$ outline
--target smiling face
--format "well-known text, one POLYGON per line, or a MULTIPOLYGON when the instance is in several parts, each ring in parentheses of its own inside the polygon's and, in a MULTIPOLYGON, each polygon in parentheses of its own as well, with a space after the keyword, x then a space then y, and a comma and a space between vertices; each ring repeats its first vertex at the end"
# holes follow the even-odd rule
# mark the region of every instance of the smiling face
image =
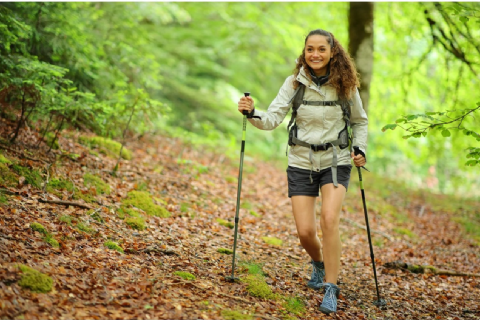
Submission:
POLYGON ((310 35, 305 44, 305 58, 306 62, 314 72, 316 76, 321 76, 326 75, 328 64, 330 60, 333 56, 332 50, 327 37, 322 35, 310 35))

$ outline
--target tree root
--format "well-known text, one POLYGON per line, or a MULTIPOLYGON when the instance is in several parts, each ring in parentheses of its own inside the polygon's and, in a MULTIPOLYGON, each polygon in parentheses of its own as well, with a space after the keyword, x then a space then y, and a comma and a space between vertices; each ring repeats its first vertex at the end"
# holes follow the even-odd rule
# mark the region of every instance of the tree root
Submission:
POLYGON ((76 202, 71 201, 55 200, 48 200, 40 198, 39 197, 38 201, 45 203, 57 204, 69 206, 75 206, 86 209, 94 209, 88 205, 76 202))
POLYGON ((446 275, 449 276, 461 276, 480 277, 480 274, 469 273, 465 273, 456 271, 452 271, 443 269, 439 269, 433 266, 429 265, 420 265, 408 264, 401 261, 396 261, 392 262, 386 262, 383 266, 388 269, 398 269, 407 270, 413 273, 424 274, 446 275))

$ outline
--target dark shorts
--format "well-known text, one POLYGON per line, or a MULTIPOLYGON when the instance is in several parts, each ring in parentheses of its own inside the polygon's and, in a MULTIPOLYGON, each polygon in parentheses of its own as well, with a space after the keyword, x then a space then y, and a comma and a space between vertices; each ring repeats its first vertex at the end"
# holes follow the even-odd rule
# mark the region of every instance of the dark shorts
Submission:
MULTIPOLYGON (((287 170, 288 186, 288 197, 299 195, 318 197, 319 195, 319 190, 323 185, 331 183, 333 184, 332 173, 331 168, 324 169, 319 172, 288 166, 287 170), (310 172, 313 182, 312 184, 310 180, 310 172)), ((343 165, 337 167, 337 179, 338 183, 344 186, 348 190, 349 181, 352 168, 352 165, 343 165)))

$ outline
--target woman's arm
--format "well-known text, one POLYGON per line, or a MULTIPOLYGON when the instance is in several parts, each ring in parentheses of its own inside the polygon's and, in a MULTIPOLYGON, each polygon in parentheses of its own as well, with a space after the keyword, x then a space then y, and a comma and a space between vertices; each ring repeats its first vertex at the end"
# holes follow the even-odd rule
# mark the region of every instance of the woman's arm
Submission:
MULTIPOLYGON (((267 111, 262 111, 253 108, 253 113, 249 113, 249 120, 251 124, 260 129, 265 130, 272 130, 282 123, 284 119, 292 105, 292 97, 294 93, 293 84, 293 79, 294 79, 293 75, 287 78, 282 86, 279 91, 277 95, 270 105, 267 111), (253 116, 256 118, 251 118, 253 116)), ((253 98, 251 101, 251 107, 253 107, 253 98)), ((241 108, 239 101, 239 112, 241 108)))
POLYGON ((358 89, 357 89, 352 99, 351 114, 350 120, 353 133, 353 146, 358 146, 362 152, 366 155, 367 144, 368 132, 368 119, 361 100, 358 89))

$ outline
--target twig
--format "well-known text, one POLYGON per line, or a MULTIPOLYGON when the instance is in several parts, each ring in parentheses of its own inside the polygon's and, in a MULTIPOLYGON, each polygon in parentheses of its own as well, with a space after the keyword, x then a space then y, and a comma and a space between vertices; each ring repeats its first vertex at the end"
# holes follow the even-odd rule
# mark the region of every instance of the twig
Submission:
POLYGON ((29 157, 24 154, 23 152, 12 149, 6 146, 0 144, 0 148, 8 151, 13 152, 20 155, 20 156, 29 160, 39 162, 48 163, 48 162, 42 159, 38 159, 29 157))
POLYGON ((82 208, 89 209, 93 209, 93 208, 85 204, 80 203, 71 201, 53 200, 48 200, 40 198, 38 200, 41 202, 46 203, 57 204, 69 206, 76 206, 82 208))
POLYGON ((9 195, 18 195, 19 193, 20 192, 13 191, 7 190, 9 189, 0 188, 0 193, 6 194, 9 195))
MULTIPOLYGON (((365 226, 361 225, 354 221, 350 219, 343 217, 340 219, 354 226, 360 228, 364 230, 367 230, 365 226)), ((373 233, 375 233, 380 235, 386 238, 390 241, 392 241, 393 240, 391 236, 389 236, 389 235, 377 230, 369 230, 373 233)))

